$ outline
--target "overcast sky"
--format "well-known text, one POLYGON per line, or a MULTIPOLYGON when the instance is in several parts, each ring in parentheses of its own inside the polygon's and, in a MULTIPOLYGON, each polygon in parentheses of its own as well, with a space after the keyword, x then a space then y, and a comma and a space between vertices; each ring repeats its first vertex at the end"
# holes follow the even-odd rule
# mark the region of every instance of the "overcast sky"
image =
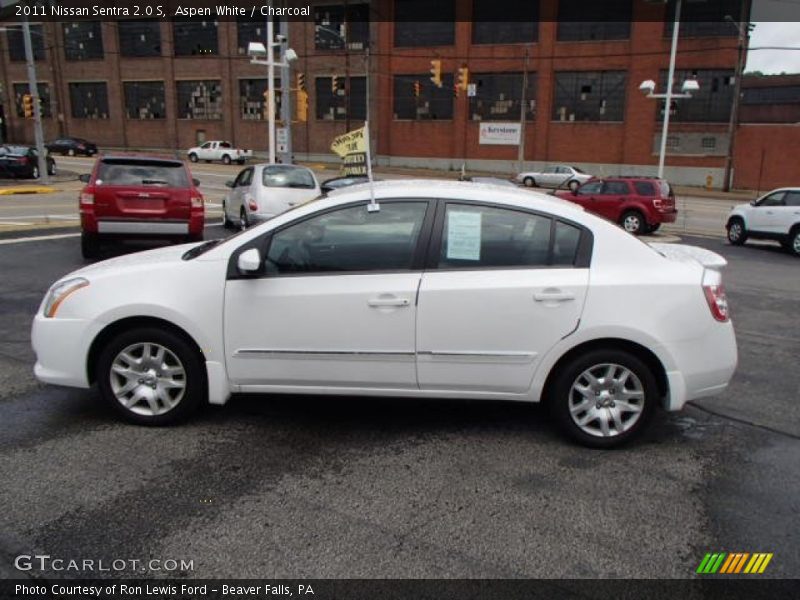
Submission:
MULTIPOLYGON (((800 48, 800 0, 753 0, 751 20, 757 24, 750 37, 750 49, 765 46, 787 46, 800 48)), ((796 50, 750 50, 745 71, 760 71, 766 74, 793 73, 800 73, 800 49, 796 50)))

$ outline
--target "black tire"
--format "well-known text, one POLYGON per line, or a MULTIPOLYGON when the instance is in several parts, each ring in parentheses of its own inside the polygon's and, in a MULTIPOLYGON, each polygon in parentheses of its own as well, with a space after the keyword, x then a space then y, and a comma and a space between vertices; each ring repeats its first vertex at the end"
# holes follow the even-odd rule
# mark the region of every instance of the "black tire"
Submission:
POLYGON ((624 212, 620 220, 620 225, 628 232, 638 236, 644 234, 647 230, 647 224, 643 215, 639 211, 632 210, 624 212))
MULTIPOLYGON (((124 419, 129 422, 142 425, 156 426, 173 424, 185 420, 204 402, 206 395, 205 373, 199 352, 181 336, 165 328, 147 327, 138 327, 121 333, 115 337, 100 351, 96 365, 95 375, 101 397, 124 419), (144 343, 161 346, 166 349, 172 356, 165 355, 161 365, 157 364, 152 354, 149 359, 150 369, 158 375, 164 366, 171 367, 178 365, 183 368, 183 375, 173 375, 172 380, 183 382, 182 392, 170 392, 179 396, 175 405, 160 414, 141 414, 135 411, 147 410, 150 405, 142 398, 130 408, 125 407, 112 390, 112 377, 116 377, 116 382, 121 383, 126 379, 119 375, 112 375, 111 368, 120 353, 127 349, 144 343)), ((150 385, 141 382, 130 393, 135 398, 138 392, 149 393, 150 385)), ((144 354, 137 354, 132 350, 134 358, 144 358, 144 354)), ((142 377, 147 377, 149 373, 142 373, 142 377)))
POLYGON ((233 223, 228 216, 226 210, 226 205, 223 200, 222 207, 222 224, 224 229, 233 229, 233 223))
POLYGON ((536 186, 536 182, 534 178, 532 177, 525 177, 523 180, 523 184, 527 187, 534 187, 536 186))
POLYGON ((39 168, 36 164, 32 167, 31 174, 31 178, 34 179, 39 179, 40 175, 39 168))
POLYGON ((223 155, 222 160, 223 164, 228 165, 232 164, 231 163, 231 158, 228 154, 224 154, 226 155, 223 155))
POLYGON ((738 217, 734 217, 727 223, 727 237, 729 242, 733 245, 739 246, 744 244, 748 237, 744 221, 738 217))
POLYGON ((649 233, 653 233, 657 231, 661 226, 661 223, 654 223, 656 224, 649 225, 648 230, 649 233))
MULTIPOLYGON (((595 448, 613 448, 624 444, 641 433, 646 427, 656 409, 656 404, 660 401, 658 388, 654 374, 646 363, 630 352, 614 349, 597 349, 586 353, 580 353, 560 367, 548 391, 547 401, 550 413, 565 434, 584 446, 595 448), (610 411, 604 414, 609 421, 609 433, 611 433, 611 413, 616 407, 613 400, 606 396, 593 396, 585 412, 578 412, 583 402, 583 396, 572 387, 583 380, 583 374, 595 367, 603 372, 609 364, 630 371, 639 381, 633 381, 630 377, 622 384, 625 389, 638 383, 643 392, 639 413, 617 411, 624 430, 618 431, 615 425, 613 434, 606 436, 590 433, 579 426, 575 419, 591 417, 589 411, 610 411), (611 401, 611 406, 598 407, 598 403, 611 401), (571 404, 576 413, 574 419, 570 410, 571 404)), ((600 419, 589 419, 584 426, 590 426, 595 422, 600 426, 600 419)))
POLYGON ((242 206, 240 210, 240 215, 239 226, 240 230, 246 230, 250 225, 250 221, 246 209, 242 206))
POLYGON ((81 253, 83 258, 88 260, 95 259, 100 255, 100 244, 96 235, 91 233, 84 233, 81 234, 81 253))
POLYGON ((52 176, 55 176, 57 171, 56 170, 56 166, 55 161, 51 161, 53 162, 48 163, 48 174, 52 176))
POLYGON ((70 156, 75 156, 76 152, 75 153, 75 149, 71 148, 67 150, 67 154, 70 156))
POLYGON ((194 163, 198 162, 198 157, 196 153, 191 153, 190 152, 189 157, 190 162, 194 163))
POLYGON ((573 192, 577 190, 580 185, 579 181, 574 180, 570 180, 567 184, 568 189, 573 192))
POLYGON ((787 245, 787 250, 795 256, 800 258, 800 226, 795 226, 792 230, 789 235, 789 239, 787 245))
POLYGON ((240 159, 236 162, 240 165, 245 165, 246 163, 246 159, 240 159))

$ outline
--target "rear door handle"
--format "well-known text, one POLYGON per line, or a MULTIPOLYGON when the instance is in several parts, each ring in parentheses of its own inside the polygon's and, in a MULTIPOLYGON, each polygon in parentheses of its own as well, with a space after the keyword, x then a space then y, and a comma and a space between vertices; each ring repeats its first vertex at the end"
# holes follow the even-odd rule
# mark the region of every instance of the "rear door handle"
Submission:
POLYGON ((393 296, 389 296, 383 297, 372 298, 368 300, 368 306, 379 308, 382 307, 405 307, 410 305, 410 300, 406 298, 402 298, 393 296))
POLYGON ((538 302, 557 302, 570 301, 575 299, 575 294, 568 292, 563 292, 559 290, 545 290, 541 292, 534 293, 534 300, 538 302))

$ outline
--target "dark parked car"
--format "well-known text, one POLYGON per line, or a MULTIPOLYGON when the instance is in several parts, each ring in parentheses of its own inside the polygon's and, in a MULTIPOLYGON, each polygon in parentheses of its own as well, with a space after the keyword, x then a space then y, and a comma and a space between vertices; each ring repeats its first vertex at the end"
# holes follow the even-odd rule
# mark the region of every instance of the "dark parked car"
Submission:
MULTIPOLYGON (((366 183, 368 183, 369 180, 367 176, 344 176, 335 178, 329 179, 322 183, 320 187, 322 193, 326 194, 336 189, 366 183)), ((373 179, 373 181, 380 181, 377 179, 373 179)))
MULTIPOLYGON (((23 178, 31 178, 36 179, 40 177, 38 161, 38 155, 36 149, 30 146, 14 145, 2 145, 0 148, 0 176, 4 177, 23 178)), ((55 176, 56 170, 55 161, 49 156, 46 157, 48 173, 55 176)))
POLYGON ((80 194, 81 240, 83 258, 94 258, 98 255, 101 242, 125 239, 158 239, 188 241, 203 240, 204 218, 204 198, 198 189, 199 181, 193 179, 187 167, 182 161, 168 158, 133 156, 106 156, 96 162, 91 175, 81 175, 80 180, 86 184, 80 194))
POLYGON ((73 156, 79 154, 91 156, 98 152, 97 145, 82 138, 70 138, 59 138, 45 145, 51 153, 57 153, 63 155, 73 156))

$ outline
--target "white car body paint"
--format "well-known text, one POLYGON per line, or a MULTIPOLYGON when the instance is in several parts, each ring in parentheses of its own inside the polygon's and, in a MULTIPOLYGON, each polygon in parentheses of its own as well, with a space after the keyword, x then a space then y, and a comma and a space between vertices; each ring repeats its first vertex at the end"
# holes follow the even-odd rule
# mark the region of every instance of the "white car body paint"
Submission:
POLYGON ((404 180, 374 184, 376 202, 389 198, 466 200, 537 211, 574 222, 590 230, 594 238, 591 267, 411 271, 361 275, 345 274, 226 280, 229 260, 237 249, 272 230, 322 210, 370 199, 369 184, 349 187, 279 215, 188 261, 181 258, 192 244, 134 254, 91 265, 62 278, 85 277, 91 284, 69 295, 53 318, 44 317, 41 306, 33 322, 32 341, 37 359, 34 373, 43 382, 88 388, 88 359, 91 343, 106 326, 127 318, 147 316, 163 319, 184 330, 202 351, 209 379, 209 401, 221 405, 235 391, 491 399, 537 402, 553 367, 564 354, 584 342, 608 338, 626 340, 648 348, 662 364, 669 384, 665 407, 677 411, 689 400, 724 391, 735 369, 737 356, 733 324, 713 319, 702 288, 704 278, 719 282, 722 258, 710 252, 674 248, 670 259, 607 221, 584 211, 578 205, 533 192, 472 183, 404 180), (535 300, 554 287, 564 294, 562 301, 535 300), (396 306, 366 306, 374 297, 398 300, 396 306), (253 310, 254 301, 270 308, 268 312, 253 310))

